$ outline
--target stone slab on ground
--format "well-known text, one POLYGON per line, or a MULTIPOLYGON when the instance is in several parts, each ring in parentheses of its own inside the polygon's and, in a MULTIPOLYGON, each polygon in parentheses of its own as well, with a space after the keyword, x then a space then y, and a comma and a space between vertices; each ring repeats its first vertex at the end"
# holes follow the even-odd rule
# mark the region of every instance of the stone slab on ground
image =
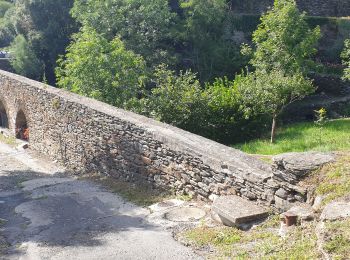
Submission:
POLYGON ((215 200, 213 204, 212 209, 220 218, 223 224, 229 226, 238 226, 252 222, 260 220, 268 216, 268 211, 252 202, 237 196, 221 196, 215 200))
POLYGON ((328 204, 324 209, 321 215, 321 220, 338 220, 348 218, 350 218, 350 202, 334 202, 329 204, 328 204))

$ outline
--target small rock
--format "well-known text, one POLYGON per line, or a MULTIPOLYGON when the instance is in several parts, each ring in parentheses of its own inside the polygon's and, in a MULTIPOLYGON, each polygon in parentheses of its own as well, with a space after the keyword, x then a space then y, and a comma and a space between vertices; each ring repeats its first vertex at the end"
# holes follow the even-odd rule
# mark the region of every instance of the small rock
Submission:
POLYGON ((320 211, 321 207, 322 207, 322 203, 324 198, 323 196, 317 196, 314 201, 313 205, 312 206, 313 210, 316 212, 320 211))
POLYGON ((292 207, 291 209, 286 212, 287 213, 295 214, 298 218, 299 219, 308 221, 314 219, 314 214, 313 210, 310 205, 304 204, 306 205, 300 205, 292 207))
POLYGON ((277 190, 275 194, 277 196, 283 199, 287 199, 288 195, 289 195, 288 191, 284 190, 286 189, 281 188, 277 190))
POLYGON ((283 212, 283 211, 287 211, 288 210, 292 207, 292 203, 288 202, 288 201, 281 198, 277 196, 274 196, 274 201, 276 206, 279 210, 283 212))
POLYGON ((218 197, 219 199, 219 196, 215 194, 211 194, 209 197, 209 198, 213 203, 218 197))
POLYGON ((350 202, 334 202, 329 204, 324 208, 324 209, 321 215, 321 220, 338 220, 346 218, 350 218, 350 202))

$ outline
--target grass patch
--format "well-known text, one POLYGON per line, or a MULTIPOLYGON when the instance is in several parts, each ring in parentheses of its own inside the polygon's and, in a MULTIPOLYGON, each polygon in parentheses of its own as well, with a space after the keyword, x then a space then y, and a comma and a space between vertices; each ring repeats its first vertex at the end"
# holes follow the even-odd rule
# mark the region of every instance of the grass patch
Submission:
POLYGON ((185 237, 194 243, 197 247, 210 246, 217 246, 215 247, 228 246, 240 242, 242 238, 242 231, 234 228, 222 227, 212 228, 204 227, 200 227, 189 231, 185 234, 185 237))
POLYGON ((3 143, 13 146, 17 145, 16 144, 16 139, 13 137, 8 137, 2 134, 0 134, 0 142, 3 143))
POLYGON ((316 188, 316 194, 325 196, 325 199, 323 200, 323 204, 326 204, 332 201, 350 194, 350 158, 349 153, 347 153, 340 157, 336 163, 323 167, 322 169, 314 173, 314 175, 318 175, 317 178, 322 178, 315 182, 319 185, 316 188))
POLYGON ((332 259, 349 259, 350 253, 350 219, 346 219, 348 220, 343 220, 331 222, 326 223, 326 228, 327 236, 324 248, 332 257, 332 259))
POLYGON ((278 237, 279 220, 279 216, 272 216, 264 223, 256 228, 249 231, 242 231, 234 228, 222 227, 208 228, 210 227, 201 227, 185 232, 183 235, 190 243, 198 248, 210 248, 213 253, 207 258, 242 259, 293 259, 297 260, 302 259, 318 259, 319 255, 317 248, 317 239, 314 230, 315 223, 307 223, 302 226, 296 227, 288 233, 288 237, 284 238, 278 237))
POLYGON ((160 189, 155 189, 148 185, 144 183, 142 185, 128 182, 121 180, 116 179, 109 177, 89 176, 91 177, 84 177, 84 179, 88 179, 92 180, 101 184, 105 187, 112 192, 117 194, 129 201, 137 205, 145 207, 168 199, 176 197, 172 192, 160 189))
POLYGON ((350 126, 350 119, 341 119, 337 120, 331 120, 325 123, 323 127, 318 126, 312 122, 304 123, 300 123, 282 127, 277 132, 275 144, 270 144, 268 134, 263 138, 242 144, 234 145, 234 147, 251 154, 275 155, 280 153, 293 152, 316 151, 339 151, 350 150, 350 136, 349 132, 350 126))

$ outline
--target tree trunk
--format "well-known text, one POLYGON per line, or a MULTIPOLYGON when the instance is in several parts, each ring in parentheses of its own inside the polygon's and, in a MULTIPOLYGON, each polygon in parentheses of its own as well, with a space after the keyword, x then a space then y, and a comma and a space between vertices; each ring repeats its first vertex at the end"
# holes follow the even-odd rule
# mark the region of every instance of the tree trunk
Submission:
POLYGON ((272 125, 271 134, 271 143, 274 143, 275 137, 276 123, 277 119, 277 115, 274 114, 273 117, 272 125))

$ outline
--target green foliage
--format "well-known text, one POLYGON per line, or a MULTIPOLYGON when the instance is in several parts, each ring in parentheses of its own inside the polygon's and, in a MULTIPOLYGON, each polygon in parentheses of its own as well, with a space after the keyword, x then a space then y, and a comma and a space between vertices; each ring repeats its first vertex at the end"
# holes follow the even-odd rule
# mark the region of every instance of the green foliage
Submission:
POLYGON ((157 119, 188 130, 196 131, 203 122, 204 112, 204 108, 206 104, 202 94, 202 90, 199 82, 196 77, 196 75, 189 71, 181 72, 177 76, 174 71, 169 70, 166 66, 162 65, 156 69, 154 75, 156 87, 152 90, 152 94, 150 97, 150 107, 152 112, 157 119))
POLYGON ((101 34, 109 40, 113 39, 117 35, 119 35, 128 48, 138 54, 142 55, 149 64, 151 66, 159 64, 163 62, 171 62, 169 55, 170 45, 163 46, 164 42, 168 39, 169 33, 169 29, 176 14, 170 12, 168 1, 160 0, 108 0, 104 1, 96 0, 75 0, 72 12, 73 17, 84 26, 91 27, 101 34))
POLYGON ((235 32, 234 22, 226 0, 192 0, 190 1, 181 1, 181 5, 183 12, 183 17, 184 28, 180 28, 181 34, 181 39, 185 44, 186 51, 183 58, 190 62, 190 66, 194 72, 196 71, 201 82, 209 81, 215 78, 230 75, 238 71, 245 62, 245 59, 240 56, 238 44, 232 40, 235 32))
POLYGON ((211 84, 207 84, 203 90, 195 74, 189 71, 177 73, 168 69, 164 64, 156 69, 154 76, 154 87, 148 98, 142 100, 138 102, 139 109, 137 111, 154 117, 162 121, 223 143, 237 142, 239 140, 244 140, 251 136, 255 136, 265 122, 263 117, 257 117, 253 116, 247 121, 242 106, 241 96, 236 85, 231 81, 226 78, 217 79, 211 84))
POLYGON ((311 30, 308 26, 305 20, 305 14, 301 14, 298 9, 294 0, 275 0, 273 8, 261 17, 261 23, 253 34, 253 42, 255 46, 255 50, 251 50, 248 45, 242 45, 242 53, 253 57, 250 62, 256 72, 236 76, 236 82, 239 86, 247 116, 258 113, 271 115, 272 119, 271 143, 274 140, 277 117, 287 105, 316 91, 311 81, 305 77, 309 71, 311 62, 310 58, 316 51, 315 46, 320 36, 320 27, 311 30))
POLYGON ((326 123, 327 117, 327 112, 325 108, 321 108, 321 109, 315 111, 316 116, 317 120, 316 119, 315 123, 320 126, 324 125, 325 121, 326 123))
POLYGON ((319 110, 315 110, 316 119, 318 119, 314 122, 318 127, 319 129, 318 134, 318 138, 319 144, 322 144, 322 140, 324 135, 323 130, 324 130, 324 126, 327 121, 327 110, 324 108, 320 108, 319 110))
POLYGON ((320 37, 320 28, 310 29, 305 19, 305 14, 301 14, 298 9, 294 0, 275 0, 274 7, 261 17, 261 23, 258 28, 253 34, 253 42, 256 48, 253 58, 250 63, 257 69, 268 72, 277 68, 285 73, 292 74, 302 72, 305 76, 308 72, 311 65, 310 57, 316 53, 316 44, 320 37))
POLYGON ((13 4, 7 1, 0 1, 0 17, 4 17, 5 13, 11 8, 13 7, 13 4))
MULTIPOLYGON (((45 65, 34 69, 42 71, 39 73, 35 73, 35 79, 41 79, 45 73, 49 84, 55 84, 54 69, 59 54, 63 54, 65 49, 69 42, 69 37, 76 29, 76 25, 69 12, 73 4, 73 0, 16 0, 13 8, 7 10, 3 19, 3 23, 0 24, 0 45, 5 46, 9 44, 19 34, 23 35, 27 41, 32 51, 40 62, 45 65)), ((29 71, 15 71, 27 76, 32 75, 32 68, 27 67, 29 71)), ((18 56, 15 52, 14 55, 18 56)))
POLYGON ((116 106, 124 107, 127 101, 132 98, 137 96, 144 76, 145 66, 143 58, 126 49, 122 41, 117 37, 110 41, 90 28, 83 28, 82 31, 73 36, 73 41, 67 49, 67 54, 58 61, 59 66, 56 71, 59 86, 80 94, 95 98, 116 106))
POLYGON ((15 10, 14 6, 13 8, 9 8, 5 13, 3 17, 0 21, 0 47, 5 47, 9 46, 16 36, 16 29, 14 25, 15 10))
POLYGON ((345 80, 350 80, 350 39, 347 39, 345 42, 345 46, 343 52, 341 53, 341 57, 343 61, 343 65, 345 66, 343 78, 345 80))
POLYGON ((290 76, 279 70, 273 70, 267 73, 258 70, 253 73, 249 73, 245 76, 237 76, 236 82, 239 86, 239 90, 242 96, 247 116, 256 113, 275 115, 278 115, 283 109, 287 105, 301 98, 314 91, 314 88, 311 81, 307 79, 300 73, 296 73, 290 76))
POLYGON ((36 56, 31 46, 28 42, 23 35, 18 35, 14 40, 10 47, 10 52, 13 53, 14 57, 11 61, 11 64, 17 73, 31 78, 38 79, 40 78, 41 71, 42 69, 42 65, 40 61, 36 56))
POLYGON ((204 0, 179 1, 175 3, 176 8, 166 0, 153 0, 149 1, 135 0, 110 0, 106 1, 90 0, 76 0, 72 12, 73 16, 84 26, 89 26, 110 40, 118 34, 128 48, 138 54, 142 55, 150 69, 154 68, 163 63, 174 69, 181 70, 191 69, 196 72, 201 82, 213 79, 218 76, 229 75, 238 70, 245 60, 240 58, 238 45, 232 40, 232 21, 228 19, 231 13, 225 0, 204 0))
POLYGON ((201 128, 201 134, 209 138, 225 143, 239 142, 256 135, 264 126, 266 122, 266 118, 260 116, 252 115, 248 120, 246 116, 243 105, 242 96, 238 88, 238 84, 225 78, 218 78, 211 84, 207 84, 203 94, 207 104, 205 126, 201 128))

